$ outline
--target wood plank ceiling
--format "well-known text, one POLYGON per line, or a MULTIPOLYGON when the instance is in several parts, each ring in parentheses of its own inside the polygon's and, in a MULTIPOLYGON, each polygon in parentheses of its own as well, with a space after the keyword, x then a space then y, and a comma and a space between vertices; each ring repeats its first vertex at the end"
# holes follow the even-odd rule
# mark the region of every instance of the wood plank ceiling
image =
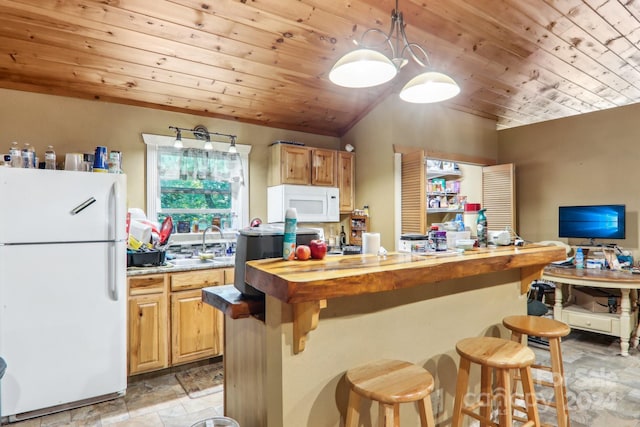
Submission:
MULTIPOLYGON (((393 82, 369 89, 345 89, 329 83, 327 75, 335 61, 352 48, 365 29, 375 27, 388 31, 394 0, 0 0, 0 87, 143 106, 334 136, 342 135, 386 96, 396 96, 403 84, 420 70, 411 62, 393 82)), ((453 108, 496 120, 498 130, 634 103, 640 101, 640 2, 629 0, 401 0, 399 8, 404 14, 409 39, 429 51, 432 67, 450 75, 461 85, 462 93, 445 104, 453 108)))

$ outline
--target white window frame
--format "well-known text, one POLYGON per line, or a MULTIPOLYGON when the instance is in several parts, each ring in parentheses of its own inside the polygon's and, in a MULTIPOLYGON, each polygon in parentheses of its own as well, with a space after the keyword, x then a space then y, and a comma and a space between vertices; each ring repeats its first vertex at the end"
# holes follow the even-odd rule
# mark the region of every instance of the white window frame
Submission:
MULTIPOLYGON (((147 218, 153 221, 157 221, 160 202, 158 167, 158 146, 173 146, 175 140, 175 136, 170 136, 150 134, 142 134, 143 140, 147 147, 146 177, 147 185, 147 207, 146 212, 147 218)), ((249 154, 251 150, 250 145, 236 143, 236 148, 242 162, 244 179, 244 185, 240 185, 237 200, 234 204, 234 210, 238 215, 238 228, 242 228, 248 226, 249 222, 249 154)), ((182 137, 184 148, 203 148, 204 141, 195 139, 191 139, 182 137)), ((217 151, 228 151, 230 143, 212 141, 213 149, 217 151)))

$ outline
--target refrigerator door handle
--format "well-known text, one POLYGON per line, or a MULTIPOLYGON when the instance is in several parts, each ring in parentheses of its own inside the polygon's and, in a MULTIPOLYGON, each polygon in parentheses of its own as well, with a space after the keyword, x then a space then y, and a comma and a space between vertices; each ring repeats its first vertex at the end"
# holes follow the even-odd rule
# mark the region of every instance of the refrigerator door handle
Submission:
POLYGON ((113 240, 120 240, 119 234, 124 230, 118 230, 115 228, 117 224, 124 224, 126 220, 125 221, 126 214, 124 214, 125 210, 120 208, 124 202, 122 199, 122 194, 119 181, 114 181, 111 189, 110 202, 111 206, 110 207, 111 217, 109 221, 113 234, 113 240))
POLYGON ((110 247, 108 251, 108 264, 107 262, 108 270, 107 268, 108 279, 109 297, 114 301, 119 301, 118 286, 118 279, 116 273, 116 269, 118 258, 118 245, 124 243, 120 242, 109 242, 110 247))
POLYGON ((108 256, 108 285, 110 298, 115 301, 119 300, 118 288, 117 265, 118 261, 123 259, 127 255, 120 256, 119 245, 124 243, 118 241, 118 231, 115 226, 120 223, 119 221, 120 204, 122 203, 119 182, 115 180, 111 188, 110 201, 110 218, 109 225, 114 241, 110 245, 108 256))
POLYGON ((71 215, 75 215, 79 213, 97 201, 94 197, 90 197, 90 198, 83 202, 82 203, 71 210, 71 215))

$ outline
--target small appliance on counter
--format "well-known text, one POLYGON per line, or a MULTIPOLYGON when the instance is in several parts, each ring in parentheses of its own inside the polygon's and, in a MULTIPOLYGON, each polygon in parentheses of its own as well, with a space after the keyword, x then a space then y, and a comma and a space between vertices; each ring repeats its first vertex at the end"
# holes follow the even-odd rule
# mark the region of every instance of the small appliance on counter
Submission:
POLYGON ((507 246, 511 244, 511 236, 509 231, 504 230, 496 231, 488 230, 488 242, 491 244, 503 246, 507 246))
MULTIPOLYGON (((284 231, 282 224, 278 225, 265 225, 263 224, 258 227, 244 229, 239 231, 237 241, 235 261, 235 276, 234 285, 244 296, 257 298, 263 296, 263 293, 249 285, 245 281, 245 262, 251 260, 271 258, 281 258, 283 254, 283 247, 284 231)), ((311 229, 298 228, 296 231, 296 245, 308 245, 311 240, 318 239, 318 231, 311 229)))
POLYGON ((284 222, 285 211, 289 208, 296 208, 297 212, 297 222, 310 222, 319 223, 340 221, 339 189, 335 187, 312 186, 306 185, 286 185, 281 185, 268 187, 267 192, 267 223, 273 223, 284 222))
POLYGON ((401 234, 398 247, 398 252, 426 252, 428 247, 428 237, 427 235, 407 233, 408 234, 401 234))

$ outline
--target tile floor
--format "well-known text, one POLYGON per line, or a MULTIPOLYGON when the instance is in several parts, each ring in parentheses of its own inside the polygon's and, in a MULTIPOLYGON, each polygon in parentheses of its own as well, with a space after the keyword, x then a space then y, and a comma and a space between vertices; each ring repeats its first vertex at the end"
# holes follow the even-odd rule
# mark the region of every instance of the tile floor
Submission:
MULTIPOLYGON (((562 341, 563 358, 568 391, 568 400, 572 427, 640 427, 640 351, 631 348, 629 357, 620 356, 620 339, 604 335, 574 330, 571 334, 562 341)), ((532 345, 538 361, 549 364, 549 351, 532 345)), ((541 418, 543 422, 552 422, 554 409, 544 407, 540 407, 541 418)))
POLYGON ((175 372, 159 375, 150 375, 135 377, 130 382, 125 396, 114 400, 11 424, 10 427, 101 427, 105 426, 116 427, 188 427, 199 421, 204 419, 223 415, 223 394, 222 389, 216 393, 196 398, 190 398, 176 379, 175 372))
MULTIPOLYGON (((640 427, 640 351, 631 348, 629 357, 619 356, 619 342, 616 338, 598 334, 574 331, 562 343, 565 372, 567 380, 572 427, 640 427)), ((174 372, 161 375, 137 379, 130 384, 126 396, 112 401, 63 412, 13 424, 9 427, 79 427, 84 426, 99 427, 103 426, 122 427, 188 427, 200 420, 223 414, 223 391, 195 399, 189 398, 176 379, 174 372)), ((532 346, 538 360, 543 362, 548 360, 548 350, 542 347, 532 346)), ((553 410, 540 406, 542 421, 553 423, 553 410)))

